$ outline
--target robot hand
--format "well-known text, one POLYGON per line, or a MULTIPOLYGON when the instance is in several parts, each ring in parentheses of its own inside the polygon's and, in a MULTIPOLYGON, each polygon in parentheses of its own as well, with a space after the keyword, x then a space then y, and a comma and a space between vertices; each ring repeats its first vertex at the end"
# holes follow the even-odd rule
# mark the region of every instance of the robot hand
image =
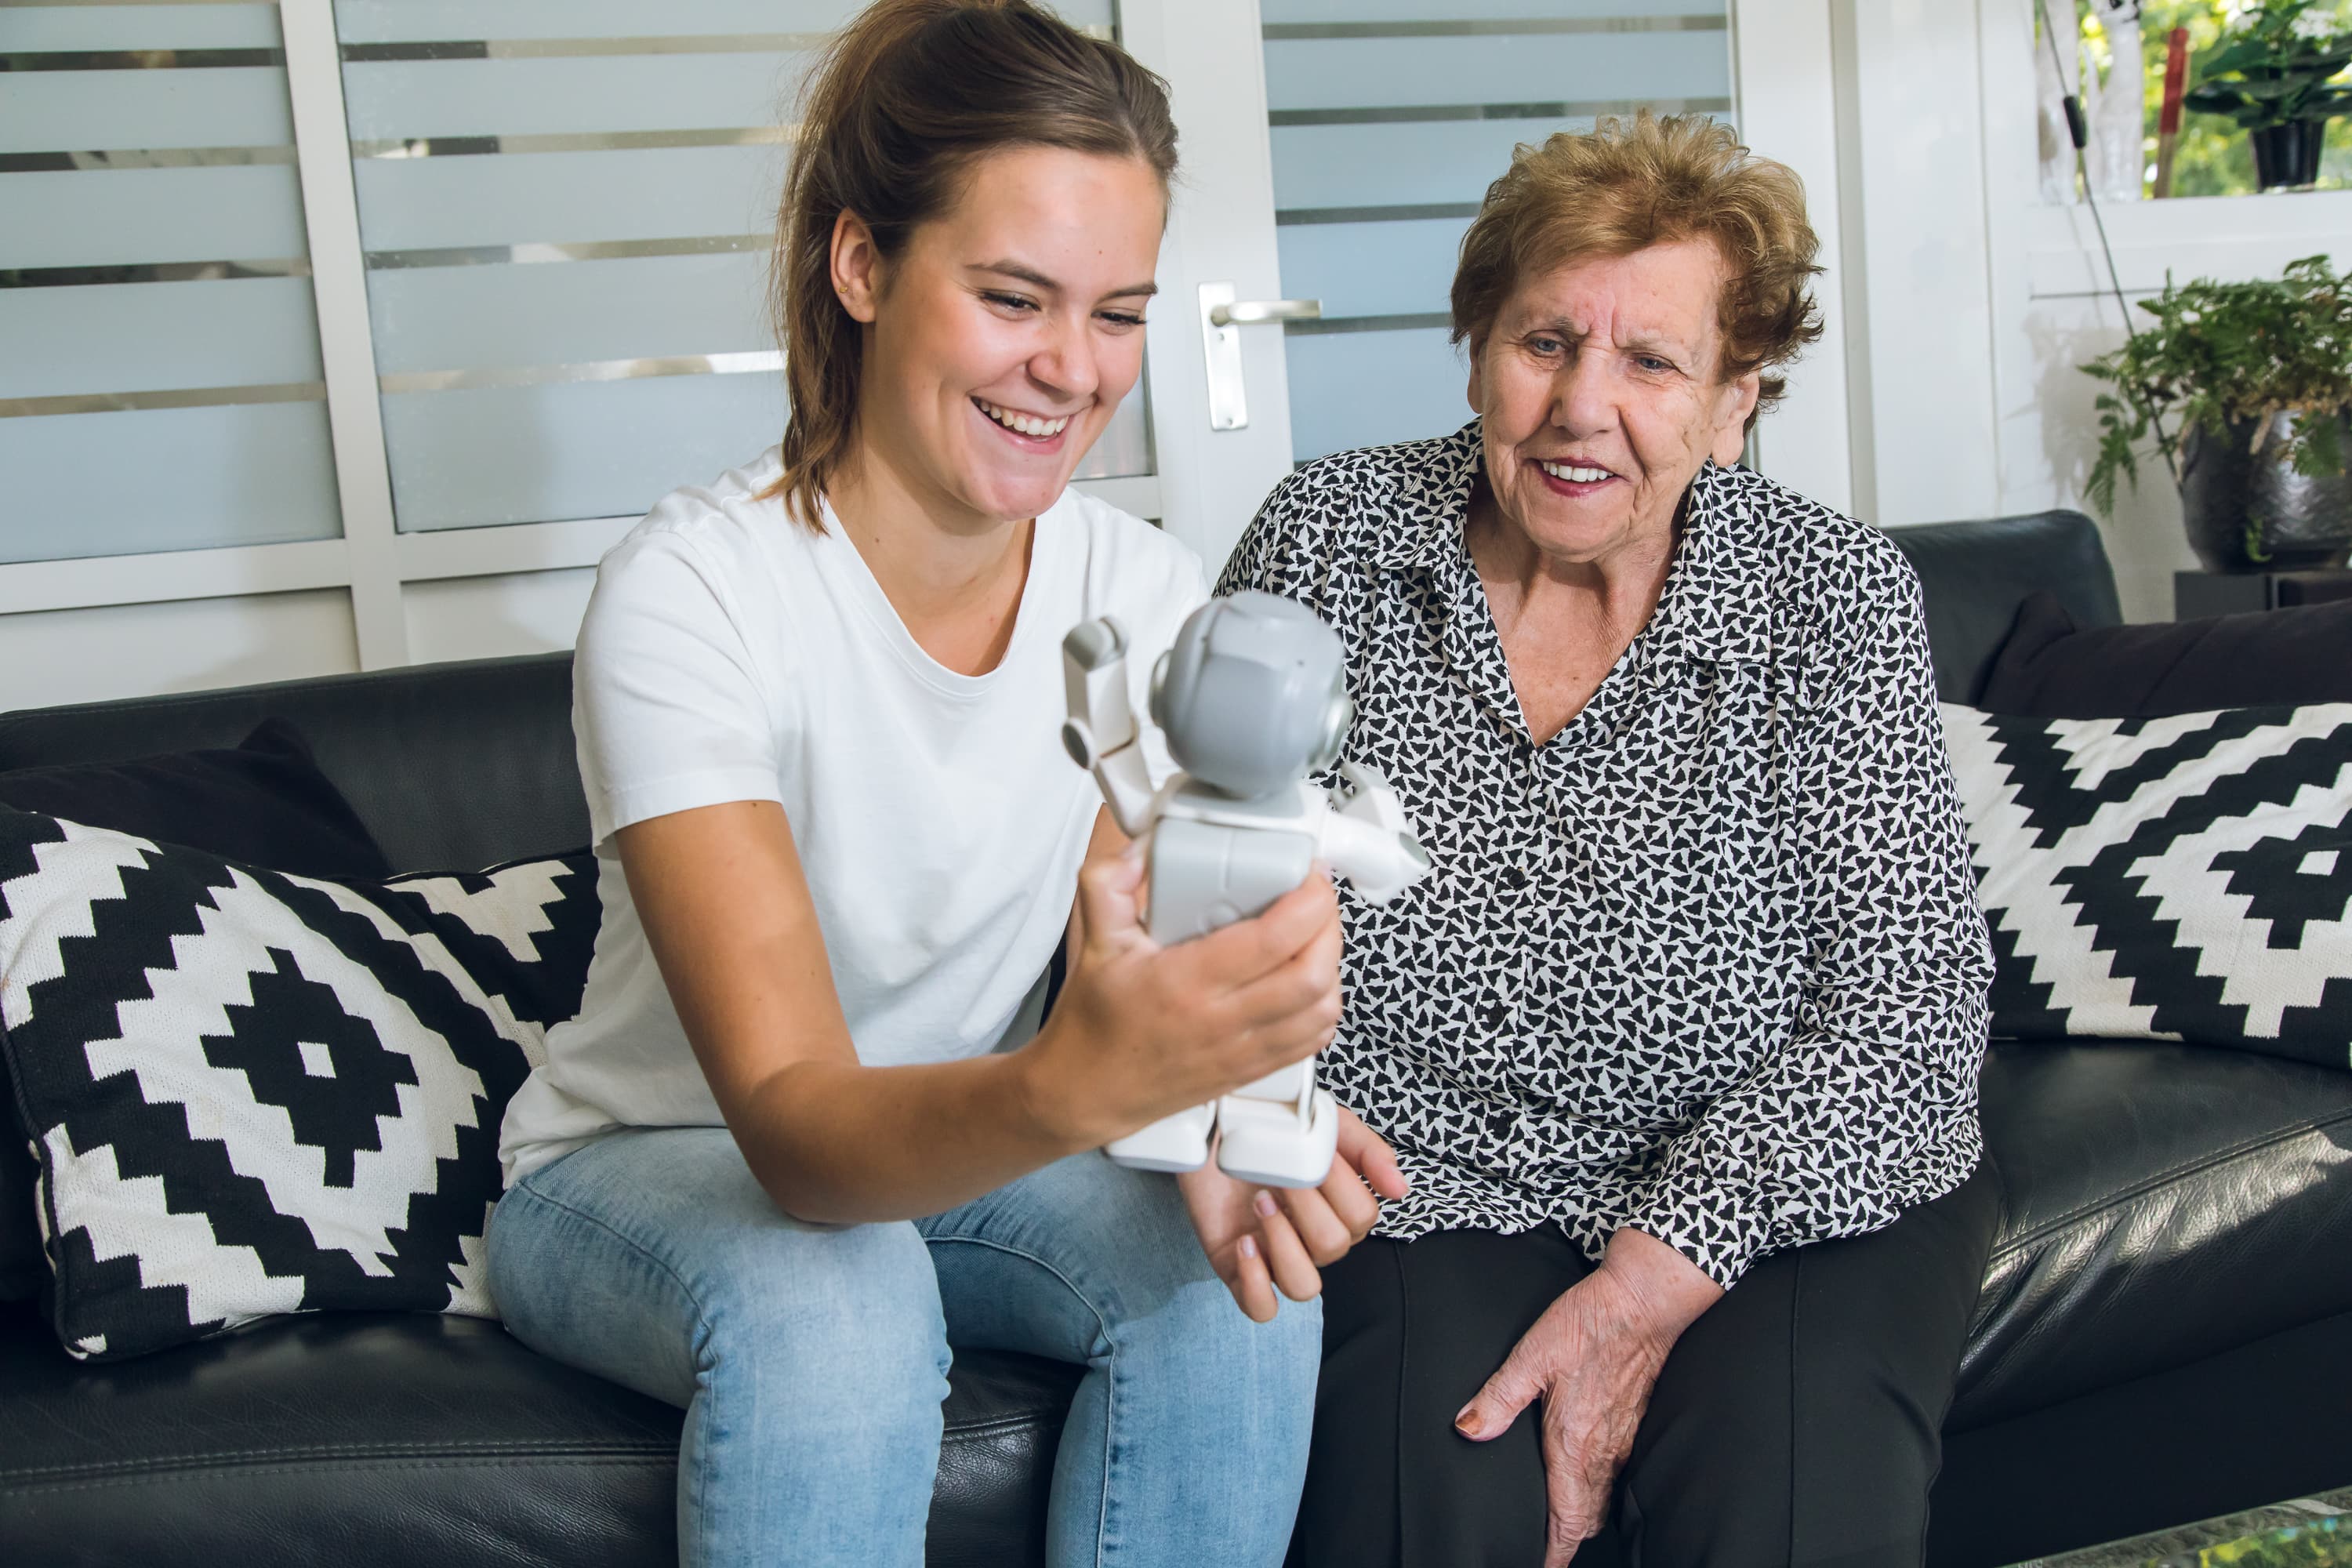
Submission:
POLYGON ((1129 699, 1126 658, 1129 638, 1120 622, 1107 616, 1081 623, 1066 635, 1063 646, 1067 716, 1061 729, 1061 742, 1075 763, 1091 772, 1115 819, 1129 838, 1139 837, 1150 825, 1152 788, 1129 699))
POLYGON ((1369 902, 1385 903, 1429 871, 1431 860, 1412 832, 1395 795, 1377 770, 1363 764, 1342 763, 1339 770, 1345 787, 1325 825, 1320 850, 1335 870, 1348 879, 1369 902))

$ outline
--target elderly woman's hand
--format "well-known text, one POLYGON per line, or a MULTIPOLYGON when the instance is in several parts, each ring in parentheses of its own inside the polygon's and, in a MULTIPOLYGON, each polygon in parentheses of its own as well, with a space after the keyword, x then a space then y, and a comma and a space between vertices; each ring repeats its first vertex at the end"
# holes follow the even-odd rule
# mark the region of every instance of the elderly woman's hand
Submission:
POLYGON ((1541 1398, 1542 1447, 1549 1499, 1545 1568, 1562 1568, 1606 1521, 1613 1482, 1628 1456, 1656 1377, 1676 1339, 1723 1291, 1682 1255, 1643 1232, 1626 1229, 1613 1235, 1602 1266, 1562 1295, 1524 1335, 1503 1364, 1456 1417, 1456 1429, 1472 1440, 1487 1441, 1503 1435, 1529 1404, 1541 1398))
POLYGON ((1336 1153, 1330 1172, 1318 1188, 1295 1190, 1262 1189, 1226 1175, 1212 1163, 1177 1179, 1205 1253, 1247 1317, 1263 1323, 1276 1317, 1276 1291, 1300 1301, 1321 1292, 1320 1268, 1336 1261, 1370 1233, 1379 1215, 1379 1200, 1402 1198, 1410 1188, 1389 1145, 1342 1106, 1336 1153))

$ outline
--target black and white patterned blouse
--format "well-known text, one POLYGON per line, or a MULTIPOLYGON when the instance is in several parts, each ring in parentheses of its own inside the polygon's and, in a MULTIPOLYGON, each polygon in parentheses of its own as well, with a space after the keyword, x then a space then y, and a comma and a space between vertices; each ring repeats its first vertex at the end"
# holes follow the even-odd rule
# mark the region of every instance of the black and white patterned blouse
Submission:
POLYGON ((1433 858, 1433 874, 1383 908, 1344 894, 1346 1013, 1322 1069, 1333 1093, 1396 1145, 1414 1191, 1385 1210, 1379 1233, 1405 1238, 1448 1226, 1517 1231, 1557 1221, 1594 1258, 1623 1225, 1667 1241, 1726 1287, 1767 1251, 1871 1229, 1960 1184, 1980 1157, 1977 1094, 1991 962, 1938 719, 1916 576, 1885 538, 1748 471, 1706 466, 1694 483, 1671 572, 1654 616, 1577 717, 1544 745, 1533 744, 1463 531, 1482 449, 1475 422, 1451 437, 1336 455, 1307 465, 1276 488, 1235 552, 1219 591, 1261 587, 1308 604, 1345 639, 1357 717, 1346 754, 1385 772, 1433 858))

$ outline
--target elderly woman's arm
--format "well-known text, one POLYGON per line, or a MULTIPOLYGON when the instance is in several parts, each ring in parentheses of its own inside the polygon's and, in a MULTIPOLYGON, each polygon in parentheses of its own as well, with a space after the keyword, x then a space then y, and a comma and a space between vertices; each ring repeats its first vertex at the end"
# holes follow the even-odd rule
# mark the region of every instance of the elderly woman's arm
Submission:
POLYGON ((1938 717, 1916 578, 1891 545, 1879 545, 1869 611, 1823 631, 1830 650, 1794 740, 1799 862, 1807 868, 1807 964, 1793 1035, 1668 1146, 1662 1166, 1627 1223, 1673 1247, 1727 1288, 1762 1253, 1876 1228, 1964 1181, 1982 1152, 1976 1104, 1992 963, 1938 717))

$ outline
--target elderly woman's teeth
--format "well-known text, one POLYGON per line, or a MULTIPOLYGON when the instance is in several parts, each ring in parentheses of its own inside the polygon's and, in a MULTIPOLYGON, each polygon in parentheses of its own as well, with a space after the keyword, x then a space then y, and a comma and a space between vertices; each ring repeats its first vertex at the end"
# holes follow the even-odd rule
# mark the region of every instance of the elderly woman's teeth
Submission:
POLYGON ((1601 468, 1542 461, 1538 465, 1548 475, 1565 481, 1583 483, 1595 482, 1613 477, 1611 471, 1601 468))
POLYGON ((1045 437, 1057 435, 1069 424, 1070 416, 1049 419, 1026 415, 994 405, 983 399, 973 398, 975 405, 990 417, 1003 426, 1019 433, 1038 437, 1045 437))

